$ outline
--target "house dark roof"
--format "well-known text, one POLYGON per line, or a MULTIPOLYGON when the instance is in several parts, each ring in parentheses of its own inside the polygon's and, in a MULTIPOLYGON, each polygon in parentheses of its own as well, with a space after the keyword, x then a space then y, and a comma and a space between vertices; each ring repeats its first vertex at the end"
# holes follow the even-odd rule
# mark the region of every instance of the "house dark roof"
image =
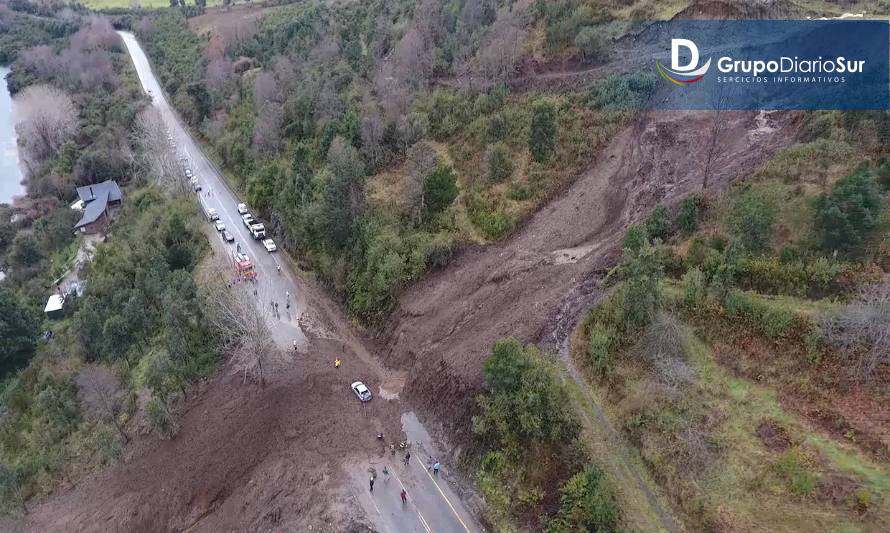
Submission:
POLYGON ((77 192, 80 200, 87 204, 95 199, 99 199, 103 196, 102 192, 108 192, 107 201, 110 202, 120 201, 122 198, 122 193, 117 183, 112 180, 108 180, 101 183, 89 185, 77 188, 77 192))
POLYGON ((109 202, 119 201, 123 198, 119 187, 116 182, 109 180, 104 182, 77 188, 77 192, 80 199, 85 202, 82 217, 74 227, 76 229, 96 221, 105 211, 109 202))

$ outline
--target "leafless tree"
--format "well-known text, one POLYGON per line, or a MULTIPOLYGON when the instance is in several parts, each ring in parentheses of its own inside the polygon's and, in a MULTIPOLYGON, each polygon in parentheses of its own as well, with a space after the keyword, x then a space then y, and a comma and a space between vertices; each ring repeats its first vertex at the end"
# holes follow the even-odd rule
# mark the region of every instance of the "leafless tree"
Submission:
POLYGON ((637 344, 636 350, 640 357, 649 364, 654 378, 659 382, 674 390, 694 382, 695 376, 693 369, 685 363, 686 335, 682 326, 674 318, 662 313, 655 318, 637 344))
POLYGON ((137 150, 137 161, 145 173, 156 180, 160 186, 174 195, 183 196, 188 194, 189 188, 184 176, 182 167, 175 153, 168 140, 168 130, 159 112, 153 107, 149 107, 139 113, 137 117, 133 135, 133 140, 137 150))
POLYGON ((204 284, 202 290, 209 322, 221 340, 221 349, 228 357, 234 373, 241 373, 245 384, 249 378, 265 386, 265 372, 274 365, 285 360, 285 352, 276 345, 269 327, 270 316, 254 297, 248 294, 250 287, 229 287, 221 281, 229 277, 225 272, 219 271, 214 275, 215 281, 204 284))
POLYGON ((821 328, 825 341, 850 359, 851 365, 851 372, 855 378, 863 380, 873 379, 880 369, 890 364, 890 280, 863 289, 857 299, 835 314, 825 316, 821 321, 821 328))
POLYGON ((47 85, 35 85, 27 88, 16 99, 15 109, 17 117, 16 130, 27 162, 31 168, 58 154, 59 149, 76 131, 78 123, 78 112, 71 98, 61 90, 47 85))
POLYGON ((721 139, 727 126, 726 110, 730 101, 732 89, 730 84, 718 83, 713 86, 710 94, 712 114, 705 145, 705 151, 702 186, 702 191, 707 190, 712 172, 721 147, 721 139))
POLYGON ((115 32, 111 23, 107 18, 96 15, 91 15, 78 31, 71 37, 70 48, 83 51, 101 48, 108 50, 119 49, 121 45, 121 41, 119 35, 115 32))
POLYGON ((281 137, 281 129, 283 121, 283 112, 280 105, 274 102, 268 101, 261 106, 254 128, 253 137, 253 147, 258 153, 265 154, 273 153, 278 147, 281 137))
POLYGON ((228 18, 217 27, 217 32, 222 42, 224 50, 227 54, 231 54, 237 47, 241 43, 253 37, 257 33, 256 20, 249 18, 228 18))
POLYGON ((126 398, 126 389, 120 386, 116 377, 105 368, 96 366, 88 366, 79 373, 76 380, 79 387, 80 402, 95 416, 101 420, 111 423, 119 433, 124 443, 128 443, 130 439, 120 422, 119 417, 124 410, 126 398))
POLYGON ((433 171, 438 161, 438 157, 434 147, 428 141, 419 141, 408 149, 405 167, 406 177, 404 196, 409 207, 410 218, 415 222, 419 220, 424 210, 424 184, 426 179, 433 171))
POLYGON ((503 82, 515 74, 517 65, 522 55, 522 46, 525 39, 525 32, 515 10, 501 9, 496 20, 488 32, 487 43, 481 47, 473 60, 473 66, 469 69, 487 82, 503 82))
POLYGON ((254 102, 255 108, 259 111, 266 105, 271 102, 277 103, 281 103, 282 91, 273 73, 268 71, 263 71, 254 79, 254 102))
POLYGON ((236 80, 232 63, 224 57, 219 56, 213 59, 208 63, 205 78, 208 88, 219 93, 227 93, 230 86, 236 80))
POLYGON ((367 99, 363 102, 362 109, 361 138, 362 138, 362 151, 372 166, 376 168, 383 156, 383 148, 382 144, 385 128, 383 119, 375 103, 367 99))

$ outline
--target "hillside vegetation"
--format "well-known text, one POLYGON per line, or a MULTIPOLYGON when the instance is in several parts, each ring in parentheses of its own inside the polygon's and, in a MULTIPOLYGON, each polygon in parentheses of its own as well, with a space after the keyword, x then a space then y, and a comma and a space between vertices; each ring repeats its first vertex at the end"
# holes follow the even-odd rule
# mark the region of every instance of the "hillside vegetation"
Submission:
POLYGON ((146 102, 119 37, 106 19, 67 11, 64 16, 49 8, 18 2, 0 5, 0 24, 13 29, 0 40, 0 54, 13 61, 10 86, 15 93, 21 156, 27 167, 27 196, 2 209, 0 252, 7 277, 0 288, 2 343, 0 347, 0 512, 27 512, 27 501, 62 486, 73 486, 83 476, 122 458, 127 442, 152 430, 165 437, 176 431, 174 412, 189 384, 213 372, 222 346, 203 313, 208 306, 196 280, 198 266, 207 250, 193 201, 175 197, 155 184, 138 138, 137 117, 146 102), (124 204, 110 226, 106 242, 97 243, 91 263, 74 273, 77 251, 85 252, 84 240, 75 236, 72 227, 81 215, 68 207, 76 198, 75 187, 98 182, 113 178, 124 188, 124 204), (46 299, 73 279, 85 287, 81 296, 69 295, 61 320, 48 320, 42 312, 46 299))
POLYGON ((804 125, 806 142, 788 147, 722 197, 691 196, 674 208, 658 205, 644 223, 627 230, 623 262, 612 275, 614 285, 574 334, 573 352, 612 421, 671 500, 677 514, 694 530, 758 529, 796 531, 819 529, 875 531, 887 530, 890 446, 886 438, 888 360, 890 225, 888 199, 890 167, 886 160, 890 123, 887 113, 828 113, 808 114, 804 125))
POLYGON ((204 36, 194 35, 183 16, 173 11, 133 23, 175 105, 206 141, 233 182, 280 235, 289 249, 300 256, 346 299, 351 312, 373 323, 383 318, 401 289, 431 268, 444 265, 458 246, 501 239, 591 162, 597 149, 627 120, 634 106, 651 88, 651 80, 607 80, 585 91, 555 94, 514 94, 503 84, 518 71, 538 31, 547 34, 540 52, 548 57, 574 53, 582 61, 596 61, 599 47, 595 39, 580 48, 555 36, 578 34, 609 17, 609 11, 581 2, 566 2, 565 11, 554 12, 547 3, 511 2, 436 2, 375 1, 338 4, 303 2, 279 8, 257 19, 224 18, 204 36), (482 84, 484 91, 436 86, 436 79, 455 79, 458 86, 482 84))

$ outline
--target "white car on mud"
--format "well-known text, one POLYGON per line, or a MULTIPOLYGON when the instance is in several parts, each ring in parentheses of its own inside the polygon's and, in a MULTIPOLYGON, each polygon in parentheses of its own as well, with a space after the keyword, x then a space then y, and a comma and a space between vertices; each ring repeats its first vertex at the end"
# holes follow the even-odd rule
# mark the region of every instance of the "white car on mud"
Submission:
POLYGON ((266 250, 270 253, 274 252, 278 249, 275 243, 272 239, 266 239, 262 241, 262 243, 266 250))
POLYGON ((369 389, 360 381, 355 381, 351 386, 352 391, 356 394, 360 401, 365 402, 372 400, 372 395, 369 389))

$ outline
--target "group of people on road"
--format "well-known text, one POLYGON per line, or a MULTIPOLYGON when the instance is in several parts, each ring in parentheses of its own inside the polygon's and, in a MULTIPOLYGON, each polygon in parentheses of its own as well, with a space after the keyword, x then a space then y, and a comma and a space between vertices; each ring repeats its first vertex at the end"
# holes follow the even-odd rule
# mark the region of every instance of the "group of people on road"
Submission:
MULTIPOLYGON (((442 464, 436 459, 431 457, 427 465, 427 469, 432 471, 434 475, 438 476, 442 464)), ((376 471, 372 470, 369 481, 369 486, 370 492, 373 492, 376 476, 376 471)), ((407 493, 404 487, 400 490, 400 497, 403 505, 407 504, 407 493)), ((402 461, 405 466, 409 465, 411 457, 410 451, 406 451, 405 455, 402 461)), ((384 466, 382 471, 384 476, 384 483, 388 482, 390 473, 387 467, 384 466)))

